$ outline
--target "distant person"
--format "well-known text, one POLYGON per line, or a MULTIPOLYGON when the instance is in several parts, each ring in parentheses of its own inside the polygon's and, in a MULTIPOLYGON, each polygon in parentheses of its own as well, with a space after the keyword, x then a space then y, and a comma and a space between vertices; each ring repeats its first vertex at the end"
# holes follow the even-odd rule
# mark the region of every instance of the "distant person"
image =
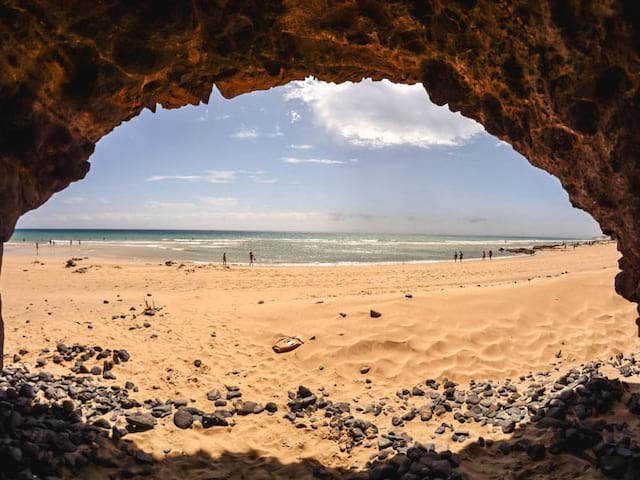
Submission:
POLYGON ((460 250, 459 255, 460 262, 462 262, 463 258, 463 252, 461 251, 460 250))
POLYGON ((489 250, 489 259, 492 260, 493 252, 492 250, 489 250))
POLYGON ((454 254, 454 263, 457 262, 458 256, 457 250, 454 254))
POLYGON ((226 252, 224 252, 223 255, 223 266, 226 266, 227 265, 226 252))
POLYGON ((78 245, 81 245, 81 241, 79 238, 77 241, 78 245))
POLYGON ((70 240, 70 246, 74 245, 73 244, 73 240, 70 240))
POLYGON ((255 257, 252 251, 250 251, 249 254, 250 262, 250 266, 254 266, 253 265, 255 261, 255 257))
POLYGON ((39 244, 37 241, 35 245, 36 247, 36 254, 38 257, 39 253, 39 244))
POLYGON ((482 259, 485 260, 486 256, 486 253, 483 249, 482 255, 482 259))

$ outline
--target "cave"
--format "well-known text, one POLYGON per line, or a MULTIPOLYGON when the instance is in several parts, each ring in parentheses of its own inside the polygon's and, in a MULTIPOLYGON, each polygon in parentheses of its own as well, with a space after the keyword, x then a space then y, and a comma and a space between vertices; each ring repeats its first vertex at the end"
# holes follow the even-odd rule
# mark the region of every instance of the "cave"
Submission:
POLYGON ((143 109, 174 108, 207 102, 213 85, 227 98, 260 89, 266 89, 310 76, 337 83, 365 78, 388 79, 396 83, 422 83, 433 102, 480 122, 489 133, 506 142, 535 165, 558 177, 574 205, 590 213, 599 223, 604 233, 614 238, 622 255, 614 288, 623 297, 637 304, 640 293, 640 167, 636 159, 640 152, 640 6, 632 0, 597 2, 571 0, 535 2, 519 1, 357 0, 335 1, 146 2, 96 1, 88 8, 84 2, 64 2, 4 0, 0 12, 0 241, 8 241, 19 218, 89 172, 88 160, 97 142, 120 124, 138 115, 143 109))
MULTIPOLYGON (((9 240, 20 217, 88 174, 96 143, 114 129, 147 109, 155 112, 158 106, 169 109, 208 102, 213 85, 226 99, 312 77, 337 83, 368 78, 404 84, 422 84, 433 102, 480 122, 488 133, 509 144, 532 164, 559 178, 573 205, 590 213, 606 235, 613 237, 621 254, 614 290, 630 302, 640 303, 640 87, 640 3, 634 0, 544 0, 537 2, 522 0, 245 0, 137 1, 110 0, 53 2, 49 0, 1 0, 0 9, 0 271, 4 243, 9 240)), ((619 382, 594 381, 596 389, 611 404, 610 394, 621 398, 623 388, 619 382)), ((273 470, 282 470, 292 478, 297 471, 272 459, 259 459, 273 470)), ((218 462, 233 473, 239 456, 229 453, 218 462)), ((0 315, 0 370, 3 363, 4 324, 0 315)), ((326 477, 319 462, 310 462, 309 469, 326 477)), ((210 460, 196 455, 195 460, 211 467, 210 460)), ((491 468, 498 473, 502 465, 500 458, 491 468)), ((255 452, 247 455, 249 463, 257 460, 255 452)), ((637 391, 633 408, 639 412, 637 391)), ((178 457, 175 468, 183 468, 178 457)))

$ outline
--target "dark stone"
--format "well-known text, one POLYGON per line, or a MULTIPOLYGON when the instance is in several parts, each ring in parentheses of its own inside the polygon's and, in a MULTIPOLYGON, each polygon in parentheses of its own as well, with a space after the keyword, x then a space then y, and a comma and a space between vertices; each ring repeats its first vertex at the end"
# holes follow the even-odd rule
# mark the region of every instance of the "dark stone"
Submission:
POLYGON ((232 391, 228 391, 226 397, 227 400, 230 400, 242 397, 242 393, 239 391, 234 390, 232 391))
POLYGON ((509 419, 511 420, 507 420, 502 424, 501 429, 502 427, 502 432, 506 434, 512 433, 515 431, 516 425, 516 421, 509 419))
POLYGON ((128 415, 125 418, 126 422, 131 426, 137 431, 142 431, 149 430, 155 427, 157 421, 151 415, 143 413, 136 412, 128 415))
POLYGON ((209 401, 215 401, 221 398, 221 392, 218 390, 212 390, 208 392, 207 392, 206 396, 209 401))
POLYGON ((626 462, 625 458, 615 453, 610 454, 606 454, 598 458, 598 465, 605 475, 616 478, 619 478, 624 472, 626 468, 626 462))
POLYGON ((175 426, 182 429, 187 429, 191 427, 194 421, 194 416, 190 412, 185 409, 179 409, 174 415, 173 421, 175 426))
POLYGON ((228 426, 229 424, 225 417, 218 413, 213 413, 211 414, 206 414, 202 416, 201 422, 203 427, 207 428, 219 426, 228 426))
POLYGON ((544 445, 538 444, 532 444, 528 446, 526 452, 531 460, 536 461, 542 460, 546 454, 546 449, 544 445))
POLYGON ((239 402, 239 403, 236 407, 236 413, 241 416, 245 416, 254 413, 258 406, 257 402, 247 401, 239 402))

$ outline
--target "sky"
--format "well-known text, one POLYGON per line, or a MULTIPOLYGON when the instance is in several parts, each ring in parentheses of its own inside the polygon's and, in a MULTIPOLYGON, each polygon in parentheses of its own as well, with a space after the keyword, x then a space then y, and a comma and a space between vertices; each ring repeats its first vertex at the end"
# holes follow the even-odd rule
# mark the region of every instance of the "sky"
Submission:
POLYGON ((100 140, 91 159, 91 171, 83 181, 77 182, 19 221, 18 228, 118 228, 330 231, 346 232, 589 237, 601 233, 597 224, 588 214, 572 207, 558 180, 531 165, 508 145, 487 134, 478 123, 431 103, 422 85, 396 85, 387 81, 331 84, 310 78, 281 87, 225 100, 214 87, 209 103, 170 111, 159 108, 155 114, 147 110, 100 140))

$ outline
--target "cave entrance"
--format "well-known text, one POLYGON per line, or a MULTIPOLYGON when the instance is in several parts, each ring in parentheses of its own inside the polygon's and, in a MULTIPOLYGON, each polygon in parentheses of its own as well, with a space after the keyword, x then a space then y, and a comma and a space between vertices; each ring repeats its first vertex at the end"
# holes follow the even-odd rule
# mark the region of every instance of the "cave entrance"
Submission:
MULTIPOLYGON (((378 301, 387 301, 382 274, 397 298, 435 296, 426 304, 416 299, 402 330, 387 324, 371 342, 370 351, 385 357, 384 347, 390 340, 398 351, 414 351, 407 362, 416 368, 433 353, 434 376, 457 374, 445 364, 457 355, 456 366, 478 357, 482 374, 512 374, 518 364, 545 364, 563 349, 566 340, 580 334, 587 340, 574 343, 576 357, 609 353, 601 339, 611 335, 615 317, 626 313, 624 301, 603 294, 617 271, 615 246, 602 246, 606 260, 582 246, 574 255, 573 243, 586 243, 601 232, 589 215, 571 207, 560 183, 489 134, 475 122, 429 102, 423 87, 370 81, 332 85, 310 78, 278 88, 225 100, 214 88, 209 105, 143 113, 100 141, 87 179, 54 196, 47 204, 23 217, 7 249, 9 257, 27 255, 30 262, 66 264, 69 281, 82 283, 95 274, 112 299, 95 290, 76 302, 82 338, 96 334, 94 303, 106 302, 99 316, 150 341, 155 322, 139 316, 150 303, 188 324, 176 309, 190 311, 197 324, 217 325, 208 319, 212 306, 194 298, 202 295, 178 286, 185 296, 147 291, 155 282, 167 289, 202 273, 202 290, 223 280, 218 270, 224 258, 232 269, 251 274, 249 282, 231 282, 232 290, 246 291, 252 307, 277 296, 274 289, 287 289, 286 300, 293 302, 287 315, 305 307, 296 304, 299 298, 348 297, 368 292, 378 301), (584 274, 602 266, 607 267, 606 275, 588 277, 595 300, 591 310, 583 310, 579 278, 547 288, 544 280, 584 274), (452 321, 457 325, 411 350, 404 335, 452 321), (517 355, 523 343, 532 347, 506 371, 495 368, 493 356, 517 355), (331 293, 331 275, 345 267, 344 286, 331 293), (589 336, 581 329, 590 316, 603 319, 589 336), (435 292, 457 290, 453 307, 435 292), (162 277, 170 271, 152 269, 160 263, 186 278, 162 277), (464 354, 459 355, 442 345, 460 341, 464 354), (246 271, 251 251, 260 268, 246 271), (143 282, 135 278, 136 268, 143 268, 143 282), (535 307, 542 302, 548 306, 544 315, 535 307), (479 318, 490 327, 475 328, 479 318), (529 262, 530 252, 543 259, 529 262), (500 284, 515 286, 501 293, 500 284), (539 338, 547 339, 538 351, 539 338)), ((8 297, 10 319, 24 302, 18 284, 8 297)), ((349 361, 376 363, 371 355, 358 359, 350 353, 362 340, 357 338, 349 348, 335 345, 349 361)), ((47 302, 41 306, 49 322, 58 315, 47 302)), ((67 343, 68 324, 52 337, 67 343)), ((318 310, 307 318, 319 323, 328 312, 318 310)), ((62 291, 44 280, 39 292, 62 291)), ((223 301, 225 324, 236 316, 223 301)), ((357 302, 350 307, 367 317, 365 305, 357 302)), ((245 326, 263 321, 250 311, 245 326)), ((20 350, 19 339, 13 339, 9 352, 20 350)), ((259 335, 269 347, 269 327, 259 335)), ((306 325, 293 333, 310 337, 306 325)), ((316 358, 302 362, 311 369, 316 358)), ((384 320, 400 314, 387 311, 384 320)), ((230 294, 235 309, 240 299, 230 294)), ((216 298, 230 295, 224 288, 216 298)), ((385 375, 402 375, 393 369, 385 375)), ((284 312, 273 313, 282 321, 284 312)))
MULTIPOLYGON (((214 88, 209 105, 143 113, 99 142, 89 176, 23 217, 6 249, 5 288, 9 365, 36 364, 58 375, 90 375, 115 386, 122 383, 133 398, 158 398, 174 419, 158 420, 163 442, 136 443, 137 447, 166 459, 166 451, 182 451, 186 463, 194 455, 223 459, 232 444, 244 447, 242 433, 249 425, 252 441, 275 445, 270 453, 275 459, 289 455, 289 445, 272 438, 292 438, 290 425, 280 419, 257 427, 260 417, 242 416, 267 407, 286 408, 289 389, 320 388, 336 402, 351 398, 359 416, 358 402, 390 405, 391 422, 422 442, 441 412, 420 410, 421 423, 409 423, 434 383, 476 386, 481 379, 494 378, 496 391, 512 387, 511 377, 522 391, 533 380, 547 382, 550 370, 565 370, 586 361, 638 350, 627 328, 635 307, 611 292, 618 254, 613 242, 590 243, 601 231, 589 215, 572 207, 559 182, 483 130, 479 124, 430 103, 422 86, 393 85, 389 82, 332 85, 309 79, 225 101, 214 88), (186 433, 197 442, 185 442, 181 429, 204 421, 211 403, 236 414, 225 444, 213 441, 199 426, 186 433), (278 356, 270 347, 284 336, 296 336, 304 342, 298 349, 278 356), (191 405, 196 416, 182 415, 176 405, 191 405), (249 266, 249 251, 257 256, 257 265, 249 266), (102 360, 102 351, 119 361, 102 360), (411 406, 406 416, 398 402, 411 406)), ((351 461, 366 463, 367 449, 353 448, 351 461)), ((322 447, 336 455, 340 448, 323 436, 322 447)), ((127 421, 114 414, 114 426, 127 421)), ((453 434, 463 444, 470 438, 453 434)))

